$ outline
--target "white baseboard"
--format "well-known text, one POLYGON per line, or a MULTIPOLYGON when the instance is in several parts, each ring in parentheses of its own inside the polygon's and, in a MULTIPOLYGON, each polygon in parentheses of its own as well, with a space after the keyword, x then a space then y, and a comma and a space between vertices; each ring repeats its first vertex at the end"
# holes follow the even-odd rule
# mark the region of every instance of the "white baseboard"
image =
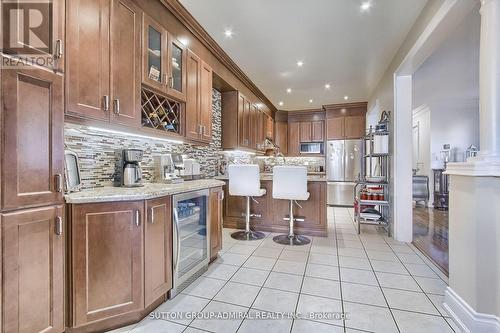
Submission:
POLYGON ((500 318, 496 316, 488 314, 478 313, 457 294, 449 287, 448 287, 445 294, 445 298, 443 306, 450 315, 458 327, 465 333, 500 333, 500 318))

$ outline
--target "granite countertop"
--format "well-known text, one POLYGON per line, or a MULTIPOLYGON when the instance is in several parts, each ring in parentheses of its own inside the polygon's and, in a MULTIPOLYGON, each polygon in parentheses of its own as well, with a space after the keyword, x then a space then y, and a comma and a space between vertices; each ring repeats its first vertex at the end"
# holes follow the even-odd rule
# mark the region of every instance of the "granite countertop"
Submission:
POLYGON ((146 183, 143 187, 129 188, 108 186, 104 187, 89 189, 85 189, 79 192, 76 192, 65 195, 65 202, 73 204, 122 201, 144 200, 181 193, 205 189, 226 185, 225 183, 216 179, 201 179, 199 180, 186 181, 182 183, 176 184, 146 183))
MULTIPOLYGON (((327 180, 326 175, 324 174, 308 174, 307 178, 308 182, 326 182, 327 180)), ((272 173, 262 173, 261 172, 260 177, 262 181, 269 181, 273 180, 272 173)), ((229 179, 228 175, 222 175, 215 177, 215 179, 226 181, 229 179)))

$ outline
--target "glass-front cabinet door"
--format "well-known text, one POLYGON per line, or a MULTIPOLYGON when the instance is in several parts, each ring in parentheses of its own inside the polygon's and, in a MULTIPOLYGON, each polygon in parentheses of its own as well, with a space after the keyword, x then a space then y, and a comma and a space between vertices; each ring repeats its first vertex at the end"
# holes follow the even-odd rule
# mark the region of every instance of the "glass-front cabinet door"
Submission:
POLYGON ((166 61, 168 52, 166 47, 167 37, 167 33, 165 29, 146 14, 143 15, 143 29, 144 33, 143 42, 143 83, 162 91, 166 91, 167 77, 167 66, 166 61))
POLYGON ((186 57, 186 47, 182 43, 177 40, 171 35, 169 35, 169 55, 168 59, 169 75, 167 87, 167 93, 171 96, 184 102, 186 98, 186 81, 185 77, 186 73, 185 69, 186 57))

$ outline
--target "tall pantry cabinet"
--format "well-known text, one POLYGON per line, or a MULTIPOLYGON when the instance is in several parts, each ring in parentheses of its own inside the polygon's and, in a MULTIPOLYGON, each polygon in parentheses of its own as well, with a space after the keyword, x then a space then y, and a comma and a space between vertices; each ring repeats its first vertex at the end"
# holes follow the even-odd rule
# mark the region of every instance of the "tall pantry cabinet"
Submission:
MULTIPOLYGON (((0 331, 4 333, 59 333, 64 331, 64 257, 65 231, 63 189, 63 166, 64 148, 63 135, 64 113, 63 109, 64 59, 64 20, 65 0, 53 0, 52 4, 55 27, 51 32, 47 49, 38 50, 36 45, 27 45, 35 56, 54 60, 45 62, 40 66, 23 65, 4 67, 0 70, 0 101, 1 137, 0 157, 2 162, 0 166, 0 256, 1 273, 0 304, 0 331)), ((10 61, 14 64, 22 52, 13 52, 3 48, 2 63, 10 61)), ((8 2, 2 1, 2 6, 8 2)))

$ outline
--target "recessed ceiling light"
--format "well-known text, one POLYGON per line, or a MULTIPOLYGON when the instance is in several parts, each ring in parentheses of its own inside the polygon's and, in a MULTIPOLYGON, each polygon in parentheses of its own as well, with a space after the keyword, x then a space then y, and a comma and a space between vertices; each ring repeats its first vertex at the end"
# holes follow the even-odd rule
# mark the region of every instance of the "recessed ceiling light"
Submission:
POLYGON ((279 104, 279 106, 283 106, 284 104, 285 103, 281 101, 277 104, 279 104))
POLYGON ((309 103, 313 103, 313 99, 309 99, 309 103))
POLYGON ((292 89, 291 88, 287 88, 286 91, 289 95, 292 91, 292 89))
POLYGON ((347 96, 348 95, 344 96, 344 100, 348 100, 350 98, 347 96))
POLYGON ((372 5, 372 2, 370 1, 364 1, 360 6, 361 11, 365 12, 371 9, 372 5))
POLYGON ((230 38, 234 35, 233 34, 232 30, 228 29, 227 28, 224 32, 225 37, 230 38))
POLYGON ((330 84, 325 84, 324 88, 325 86, 325 90, 326 88, 327 90, 331 88, 330 84))
POLYGON ((304 62, 300 60, 298 62, 297 60, 297 65, 298 67, 302 67, 304 64, 304 62))

